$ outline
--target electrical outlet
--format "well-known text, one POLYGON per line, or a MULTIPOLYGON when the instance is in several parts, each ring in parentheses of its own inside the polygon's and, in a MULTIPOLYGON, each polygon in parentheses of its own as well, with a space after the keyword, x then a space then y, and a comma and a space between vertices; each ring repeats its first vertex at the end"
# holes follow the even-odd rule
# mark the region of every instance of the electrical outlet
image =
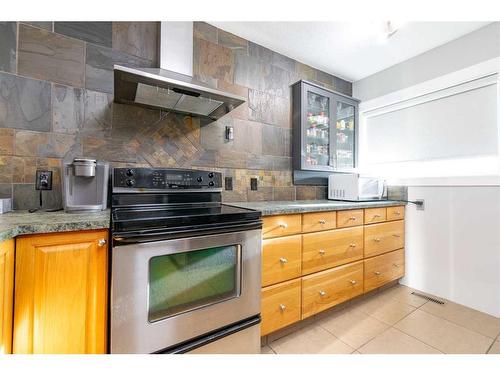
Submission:
POLYGON ((251 178, 250 185, 251 190, 258 190, 258 182, 257 178, 251 178))
POLYGON ((36 172, 36 182, 35 189, 38 190, 52 190, 52 171, 48 171, 38 170, 36 172))
POLYGON ((425 201, 422 199, 416 199, 415 202, 417 210, 425 210, 425 201))
POLYGON ((225 190, 233 190, 233 178, 231 177, 225 177, 225 190))

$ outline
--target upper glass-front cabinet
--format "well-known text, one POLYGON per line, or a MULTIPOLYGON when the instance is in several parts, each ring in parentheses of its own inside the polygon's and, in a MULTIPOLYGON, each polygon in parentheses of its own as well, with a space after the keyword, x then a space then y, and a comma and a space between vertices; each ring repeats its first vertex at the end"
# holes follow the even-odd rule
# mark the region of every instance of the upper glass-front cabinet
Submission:
POLYGON ((293 85, 293 161, 295 170, 330 171, 345 171, 356 167, 356 161, 358 101, 354 99, 305 81, 300 81, 293 85))

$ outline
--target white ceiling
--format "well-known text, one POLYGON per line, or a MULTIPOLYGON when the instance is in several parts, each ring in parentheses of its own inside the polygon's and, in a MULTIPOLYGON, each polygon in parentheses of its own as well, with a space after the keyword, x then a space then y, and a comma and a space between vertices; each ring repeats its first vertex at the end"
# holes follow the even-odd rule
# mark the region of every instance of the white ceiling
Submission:
POLYGON ((366 22, 209 22, 220 28, 316 68, 351 81, 356 81, 471 32, 489 23, 486 22, 410 22, 402 24, 397 32, 387 40, 381 41, 385 22, 366 22))

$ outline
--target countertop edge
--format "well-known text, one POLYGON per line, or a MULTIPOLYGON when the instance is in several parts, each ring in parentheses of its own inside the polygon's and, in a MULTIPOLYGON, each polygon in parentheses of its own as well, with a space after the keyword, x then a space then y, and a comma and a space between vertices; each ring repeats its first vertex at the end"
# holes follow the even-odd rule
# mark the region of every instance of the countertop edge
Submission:
POLYGON ((52 223, 49 219, 45 222, 36 222, 40 217, 32 216, 37 214, 30 214, 26 213, 26 219, 22 218, 23 213, 12 213, 12 215, 16 215, 15 222, 8 222, 9 216, 3 216, 8 214, 0 215, 0 242, 6 241, 13 238, 24 235, 37 234, 65 232, 88 230, 95 230, 104 229, 109 230, 110 226, 110 215, 109 210, 101 212, 101 216, 82 219, 81 217, 72 219, 71 214, 58 213, 58 221, 52 223), (29 220, 35 217, 37 220, 29 220))
POLYGON ((363 202, 356 202, 334 201, 324 200, 326 201, 272 201, 250 202, 229 202, 225 204, 242 208, 252 209, 260 211, 263 216, 273 216, 287 214, 297 214, 314 212, 335 211, 383 207, 407 205, 407 202, 394 200, 363 202))

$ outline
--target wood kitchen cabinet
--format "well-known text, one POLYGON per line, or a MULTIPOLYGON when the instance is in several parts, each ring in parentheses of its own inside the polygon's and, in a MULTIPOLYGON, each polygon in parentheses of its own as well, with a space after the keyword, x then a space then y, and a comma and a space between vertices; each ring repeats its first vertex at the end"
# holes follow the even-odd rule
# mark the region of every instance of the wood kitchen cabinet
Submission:
POLYGON ((88 353, 106 353, 107 289, 107 268, 108 234, 107 230, 96 230, 23 236, 16 240, 15 295, 13 342, 13 353, 73 353, 77 354, 88 353))
POLYGON ((405 272, 404 240, 405 236, 404 206, 394 206, 285 215, 269 216, 263 218, 263 245, 262 322, 261 335, 264 336, 302 320, 403 277, 405 272))
POLYGON ((12 330, 13 308, 14 273, 14 240, 12 239, 0 243, 0 354, 6 354, 11 353, 12 347, 12 330))

